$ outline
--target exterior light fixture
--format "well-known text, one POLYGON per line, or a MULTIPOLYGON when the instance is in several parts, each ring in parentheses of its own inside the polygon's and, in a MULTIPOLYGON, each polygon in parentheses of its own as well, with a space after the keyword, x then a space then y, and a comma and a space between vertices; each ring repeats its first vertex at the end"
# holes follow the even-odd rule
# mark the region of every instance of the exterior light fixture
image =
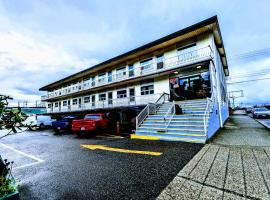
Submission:
POLYGON ((174 71, 174 74, 178 74, 178 71, 174 71))
POLYGON ((200 65, 196 67, 198 68, 196 69, 201 69, 202 66, 200 65))

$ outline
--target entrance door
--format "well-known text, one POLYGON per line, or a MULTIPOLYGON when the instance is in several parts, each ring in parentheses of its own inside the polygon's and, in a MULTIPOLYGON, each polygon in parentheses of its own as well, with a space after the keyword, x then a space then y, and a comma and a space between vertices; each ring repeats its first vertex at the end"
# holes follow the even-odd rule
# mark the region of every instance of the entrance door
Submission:
POLYGON ((67 101, 68 105, 68 110, 72 109, 71 108, 70 104, 70 100, 67 101))
POLYGON ((111 106, 113 105, 113 97, 112 92, 108 92, 108 105, 111 106))
POLYGON ((95 107, 95 95, 92 95, 91 97, 92 107, 95 107))
POLYGON ((203 73, 186 77, 179 77, 171 78, 170 81, 170 91, 171 99, 176 101, 185 100, 200 99, 210 97, 211 90, 210 87, 210 81, 209 72, 203 72, 203 73))
POLYGON ((78 103, 78 107, 81 108, 81 98, 79 98, 78 103))
POLYGON ((59 111, 61 111, 61 106, 62 102, 60 100, 59 102, 59 111))
POLYGON ((135 88, 129 88, 129 100, 130 104, 134 105, 135 103, 135 88))

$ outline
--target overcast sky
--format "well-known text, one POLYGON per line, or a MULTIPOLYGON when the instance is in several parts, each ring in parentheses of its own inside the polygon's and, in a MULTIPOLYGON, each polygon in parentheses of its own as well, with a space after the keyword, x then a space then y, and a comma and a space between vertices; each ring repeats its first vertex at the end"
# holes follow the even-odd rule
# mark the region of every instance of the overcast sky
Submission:
MULTIPOLYGON (((270 0, 255 1, 241 0, 228 1, 206 0, 199 1, 169 0, 160 1, 156 0, 144 0, 140 1, 122 0, 107 1, 97 0, 56 0, 52 1, 46 0, 41 1, 35 0, 0 0, 0 93, 8 94, 21 101, 26 100, 30 101, 39 100, 42 93, 38 91, 40 87, 115 56, 205 19, 214 15, 218 15, 229 64, 230 74, 234 75, 263 70, 268 70, 263 76, 232 79, 231 82, 237 82, 245 80, 262 79, 269 77, 270 65, 270 31, 269 14, 270 0)), ((258 81, 251 81, 230 86, 228 90, 244 90, 245 97, 238 100, 245 102, 270 102, 270 79, 258 81)))

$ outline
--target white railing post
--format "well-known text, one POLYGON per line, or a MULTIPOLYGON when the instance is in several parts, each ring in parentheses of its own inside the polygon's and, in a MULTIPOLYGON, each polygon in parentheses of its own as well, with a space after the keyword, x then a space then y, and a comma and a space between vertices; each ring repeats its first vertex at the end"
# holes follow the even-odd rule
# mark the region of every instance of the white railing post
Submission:
POLYGON ((211 98, 207 98, 207 103, 206 108, 204 114, 204 121, 203 119, 204 125, 204 131, 206 138, 207 136, 208 125, 209 121, 210 113, 211 112, 213 111, 214 103, 214 94, 212 94, 211 98))
POLYGON ((166 129, 167 131, 169 124, 170 126, 170 123, 175 114, 176 110, 175 109, 175 102, 173 101, 171 106, 170 106, 168 110, 164 116, 165 131, 166 129))

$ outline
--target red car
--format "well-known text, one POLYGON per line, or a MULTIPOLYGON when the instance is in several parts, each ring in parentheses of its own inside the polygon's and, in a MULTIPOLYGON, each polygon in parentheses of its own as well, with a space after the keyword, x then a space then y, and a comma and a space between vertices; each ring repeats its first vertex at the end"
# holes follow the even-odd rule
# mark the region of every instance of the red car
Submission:
POLYGON ((95 132, 103 130, 108 128, 110 124, 110 120, 106 117, 106 115, 98 113, 99 114, 89 114, 85 115, 84 119, 78 120, 73 120, 72 123, 72 132, 76 133, 79 137, 82 133, 92 132, 95 132))

